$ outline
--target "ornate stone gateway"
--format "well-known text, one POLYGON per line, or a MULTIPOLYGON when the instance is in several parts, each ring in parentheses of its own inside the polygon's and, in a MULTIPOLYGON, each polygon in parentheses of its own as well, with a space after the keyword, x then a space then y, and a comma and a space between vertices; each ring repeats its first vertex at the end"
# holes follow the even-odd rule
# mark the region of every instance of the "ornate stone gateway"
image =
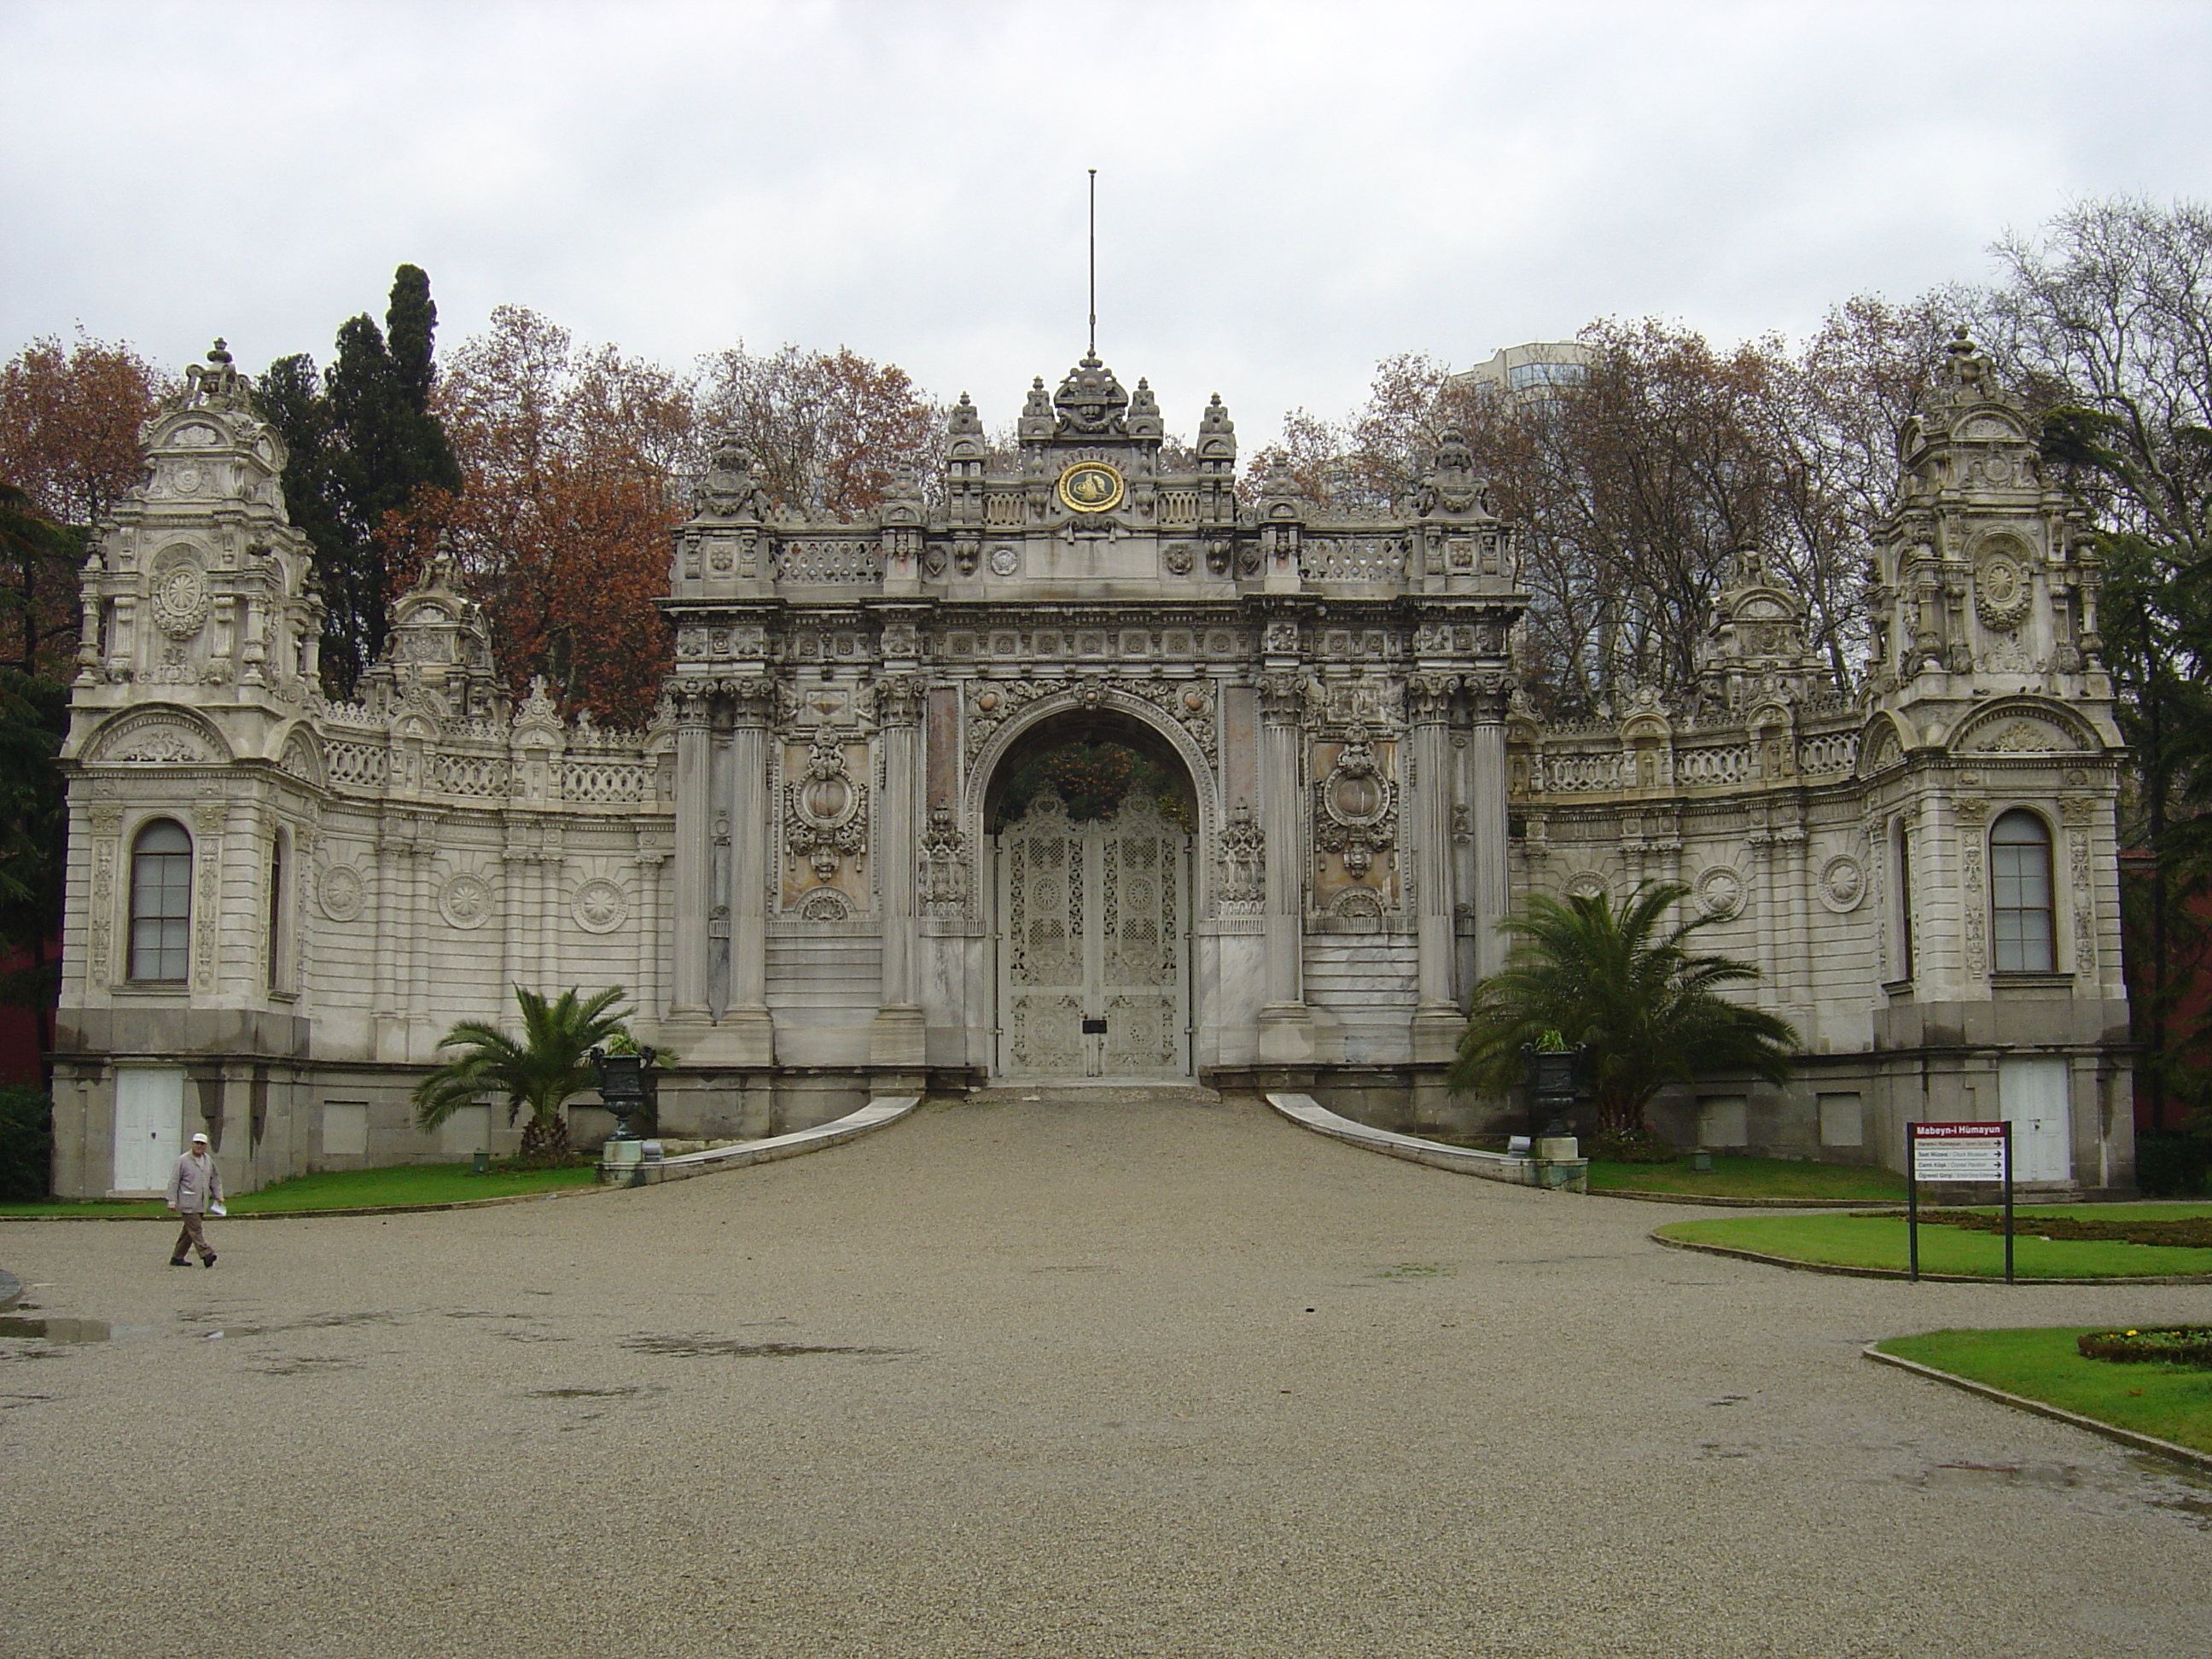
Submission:
POLYGON ((1188 836, 1161 816, 1152 797, 1136 791, 1109 817, 1073 823, 1059 795, 1047 789, 998 838, 1000 1073, 1016 1077, 1181 1078, 1190 1074, 1188 939, 1190 915, 1188 836))

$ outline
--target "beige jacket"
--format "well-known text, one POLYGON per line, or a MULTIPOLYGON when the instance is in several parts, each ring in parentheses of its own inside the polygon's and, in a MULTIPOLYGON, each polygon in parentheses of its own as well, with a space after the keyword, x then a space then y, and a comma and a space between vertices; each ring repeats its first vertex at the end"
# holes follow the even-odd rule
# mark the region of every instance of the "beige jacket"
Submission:
POLYGON ((220 1174, 211 1156, 196 1158, 189 1152, 180 1156, 166 1192, 167 1207, 179 1212, 205 1212, 211 1203, 224 1198, 220 1174))

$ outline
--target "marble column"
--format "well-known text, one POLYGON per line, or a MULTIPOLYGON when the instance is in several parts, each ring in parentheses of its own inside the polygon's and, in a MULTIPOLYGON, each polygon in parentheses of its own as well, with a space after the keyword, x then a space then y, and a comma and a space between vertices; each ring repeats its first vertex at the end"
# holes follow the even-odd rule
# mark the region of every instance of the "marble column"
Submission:
POLYGON ((1301 1064, 1313 1060, 1312 1022, 1303 996, 1304 893, 1307 856, 1302 758, 1304 740, 1303 674, 1294 668, 1271 668, 1261 684, 1260 792, 1263 805, 1265 898, 1264 927, 1266 1000, 1260 1014, 1260 1059, 1264 1062, 1301 1064))
POLYGON ((1449 726, 1453 701, 1461 683, 1457 675, 1422 671, 1408 678, 1407 694, 1413 761, 1405 819, 1413 831, 1417 953, 1417 1014, 1455 1013, 1451 983, 1453 882, 1450 855, 1451 772, 1449 726))
POLYGON ((766 1000, 766 906, 769 852, 781 817, 771 798, 768 767, 769 725, 775 706, 775 683, 765 676, 733 681, 730 817, 732 836, 728 903, 731 921, 730 1003, 720 1024, 731 1034, 736 1064, 773 1064, 773 1026, 766 1000))
POLYGON ((1510 906, 1508 784, 1505 734, 1505 694, 1502 689, 1486 689, 1470 698, 1474 722, 1469 732, 1468 772, 1473 786, 1468 813, 1474 860, 1474 890, 1468 896, 1473 907, 1478 976, 1486 977, 1503 969, 1509 943, 1498 930, 1510 906))
POLYGON ((881 912, 881 1000, 871 1033, 871 1065, 918 1068, 926 1064, 926 1027, 918 993, 915 873, 921 838, 915 816, 921 769, 921 720, 923 696, 921 680, 915 673, 894 672, 879 676, 875 685, 875 712, 882 768, 873 833, 874 865, 881 912))
POLYGON ((1456 674, 1424 670, 1407 678, 1407 692, 1413 763, 1404 820, 1413 829, 1417 958, 1417 1001, 1412 1025, 1412 1058, 1417 1065, 1440 1065, 1450 1060, 1464 1024, 1453 996, 1452 975, 1454 896, 1450 835, 1452 772, 1449 724, 1462 678, 1456 674))
POLYGON ((707 1017, 707 980, 710 803, 708 799, 710 708, 708 697, 702 692, 685 692, 678 700, 675 793, 675 887, 672 923, 674 957, 672 976, 670 1019, 678 1022, 703 1021, 707 1017))

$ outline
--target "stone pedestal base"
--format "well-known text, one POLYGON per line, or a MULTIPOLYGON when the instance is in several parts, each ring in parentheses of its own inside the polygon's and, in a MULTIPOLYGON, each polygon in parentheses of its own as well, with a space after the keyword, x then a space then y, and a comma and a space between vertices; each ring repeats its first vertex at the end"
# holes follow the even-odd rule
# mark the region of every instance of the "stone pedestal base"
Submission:
POLYGON ((690 1067, 769 1066, 775 1064, 773 1019, 765 1007, 728 1009, 720 1021, 709 1024, 670 1018, 659 1033, 676 1062, 690 1067))
POLYGON ((1580 1158, 1577 1137, 1571 1136, 1537 1137, 1532 1146, 1532 1156, 1540 1160, 1558 1161, 1571 1161, 1580 1158))
POLYGON ((1287 1065, 1310 1064, 1315 1057, 1315 1041, 1310 1012, 1304 1003, 1264 1005, 1259 1013, 1258 1053, 1262 1064, 1287 1065))
POLYGON ((927 1065, 927 1031, 924 1011, 917 1005, 888 1005, 879 1007, 870 1030, 869 1065, 872 1067, 893 1067, 918 1072, 927 1065))

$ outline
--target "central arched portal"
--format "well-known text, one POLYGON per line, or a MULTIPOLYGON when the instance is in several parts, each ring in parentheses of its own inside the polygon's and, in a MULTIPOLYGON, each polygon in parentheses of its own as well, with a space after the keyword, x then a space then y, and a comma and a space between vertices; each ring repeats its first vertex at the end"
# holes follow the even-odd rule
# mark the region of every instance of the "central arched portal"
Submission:
POLYGON ((1195 902, 1191 857, 1196 793, 1180 757, 1141 722, 1096 711, 1046 722, 1027 733, 1002 758, 987 801, 995 868, 998 1037, 995 1072, 1010 1079, 1164 1081, 1191 1076, 1191 926, 1195 902))

